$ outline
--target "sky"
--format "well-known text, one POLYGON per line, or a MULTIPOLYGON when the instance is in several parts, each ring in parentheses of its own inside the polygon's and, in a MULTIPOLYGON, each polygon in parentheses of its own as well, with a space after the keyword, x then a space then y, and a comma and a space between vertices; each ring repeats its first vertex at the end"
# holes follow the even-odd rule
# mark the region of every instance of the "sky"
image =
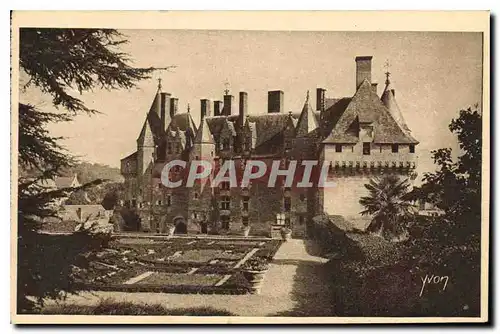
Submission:
MULTIPOLYGON (((151 79, 140 82, 137 87, 129 90, 97 90, 85 93, 80 97, 90 107, 99 110, 101 114, 89 116, 80 114, 73 121, 48 126, 53 135, 65 137, 63 143, 68 150, 84 160, 119 167, 120 159, 135 151, 137 138, 157 89, 157 79, 161 77, 163 90, 179 98, 179 111, 185 111, 189 102, 192 115, 198 125, 201 98, 222 99, 226 81, 236 100, 239 91, 247 91, 249 114, 267 113, 267 91, 272 90, 283 90, 285 111, 301 111, 308 89, 311 94, 311 105, 315 107, 315 91, 317 87, 326 88, 326 97, 339 97, 352 96, 355 91, 355 56, 372 56, 372 82, 378 82, 378 92, 380 96, 384 88, 386 60, 390 63, 391 81, 396 91, 396 99, 413 135, 420 143, 416 149, 419 159, 417 171, 421 177, 424 172, 434 170, 430 150, 449 146, 456 152, 458 148, 455 136, 449 132, 448 125, 461 109, 480 104, 482 91, 482 37, 481 33, 415 32, 304 32, 282 31, 217 31, 195 30, 122 30, 129 41, 121 50, 129 54, 135 66, 146 67, 178 66, 173 72, 156 72, 151 79)), ((45 96, 35 87, 20 91, 20 101, 32 103, 45 110, 53 110, 50 97, 45 96)), ((26 77, 21 73, 21 86, 26 77)))

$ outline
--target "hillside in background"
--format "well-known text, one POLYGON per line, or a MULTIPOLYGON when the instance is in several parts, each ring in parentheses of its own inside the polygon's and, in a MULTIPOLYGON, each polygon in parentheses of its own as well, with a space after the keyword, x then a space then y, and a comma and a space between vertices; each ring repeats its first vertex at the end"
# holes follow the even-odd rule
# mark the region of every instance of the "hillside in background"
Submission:
POLYGON ((65 169, 62 176, 71 176, 77 173, 79 182, 82 184, 98 179, 107 179, 113 182, 119 183, 123 182, 123 177, 121 176, 119 168, 111 167, 107 165, 96 163, 82 162, 71 168, 65 169))

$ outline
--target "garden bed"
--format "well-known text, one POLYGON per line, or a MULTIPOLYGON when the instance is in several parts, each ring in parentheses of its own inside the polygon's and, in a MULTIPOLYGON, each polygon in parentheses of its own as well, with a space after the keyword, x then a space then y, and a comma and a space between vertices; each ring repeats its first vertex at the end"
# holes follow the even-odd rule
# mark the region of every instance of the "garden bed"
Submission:
POLYGON ((173 238, 165 239, 141 237, 137 238, 114 238, 109 248, 97 254, 98 261, 93 264, 95 270, 80 282, 88 289, 106 291, 190 293, 243 294, 248 292, 248 282, 242 274, 241 262, 258 257, 270 262, 281 244, 280 240, 236 240, 173 238), (238 269, 234 267, 239 263, 238 269))

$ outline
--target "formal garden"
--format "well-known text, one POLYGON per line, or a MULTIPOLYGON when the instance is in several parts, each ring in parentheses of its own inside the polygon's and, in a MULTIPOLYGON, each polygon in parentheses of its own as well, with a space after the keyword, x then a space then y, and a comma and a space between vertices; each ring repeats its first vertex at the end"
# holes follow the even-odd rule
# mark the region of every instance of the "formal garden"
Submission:
POLYGON ((187 293, 234 294, 259 293, 260 284, 262 280, 255 282, 256 273, 262 272, 262 279, 271 260, 281 244, 280 240, 261 239, 263 240, 193 238, 181 237, 114 237, 105 248, 95 254, 95 259, 90 262, 90 267, 81 277, 78 283, 87 289, 103 291, 187 293))

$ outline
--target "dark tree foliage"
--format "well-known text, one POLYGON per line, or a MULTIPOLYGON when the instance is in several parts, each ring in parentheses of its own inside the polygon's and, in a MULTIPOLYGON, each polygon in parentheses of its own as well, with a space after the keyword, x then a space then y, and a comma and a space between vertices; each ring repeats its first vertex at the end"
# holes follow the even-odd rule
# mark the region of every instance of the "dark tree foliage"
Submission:
POLYGON ((433 151, 433 158, 438 167, 437 172, 425 174, 422 186, 414 189, 410 196, 414 199, 421 199, 434 204, 445 211, 443 216, 429 219, 415 225, 414 233, 407 250, 407 258, 414 268, 419 268, 423 271, 438 271, 442 274, 448 274, 453 281, 446 294, 447 305, 437 303, 444 309, 463 306, 473 312, 479 312, 480 298, 481 216, 482 117, 478 109, 461 110, 459 117, 451 122, 449 129, 457 135, 461 151, 457 160, 453 161, 450 148, 446 148, 433 151))
MULTIPOLYGON (((20 173, 18 181, 18 243, 17 300, 18 312, 32 312, 35 306, 42 304, 44 298, 59 298, 62 294, 76 291, 70 268, 82 268, 81 257, 75 255, 59 258, 64 260, 57 269, 48 257, 47 243, 54 244, 38 232, 45 219, 55 216, 57 199, 68 197, 75 191, 85 190, 103 182, 98 180, 85 184, 81 187, 56 190, 51 190, 46 187, 47 181, 75 164, 75 159, 58 144, 59 138, 51 136, 46 129, 47 123, 67 121, 79 112, 90 113, 99 112, 85 106, 82 100, 72 94, 75 88, 80 93, 98 88, 108 89, 133 87, 139 80, 147 78, 154 68, 136 68, 130 65, 130 58, 119 50, 120 45, 127 42, 124 36, 114 30, 92 29, 48 29, 22 28, 20 32, 20 69, 30 77, 26 86, 35 85, 43 92, 51 96, 54 106, 60 109, 59 113, 44 112, 32 105, 20 103, 18 107, 19 119, 19 167, 20 173)), ((81 250, 72 252, 67 250, 68 254, 82 254, 81 250)), ((76 242, 70 242, 69 245, 77 247, 76 242)))
POLYGON ((451 131, 457 135, 461 151, 457 161, 453 161, 450 148, 439 149, 432 152, 434 161, 438 168, 437 172, 425 173, 422 186, 414 189, 410 195, 414 199, 420 199, 431 203, 444 210, 446 223, 430 233, 435 237, 440 237, 447 240, 450 244, 463 245, 473 245, 479 248, 481 221, 481 198, 482 130, 482 119, 479 111, 470 109, 461 110, 459 117, 451 122, 449 127, 451 131))
POLYGON ((39 87, 43 92, 52 95, 54 106, 60 106, 72 112, 96 112, 97 110, 90 109, 79 99, 68 92, 71 88, 76 88, 80 93, 97 88, 111 89, 118 88, 132 88, 138 80, 148 78, 148 74, 155 68, 136 68, 129 65, 130 61, 128 55, 119 51, 119 46, 127 42, 123 35, 115 30, 107 29, 41 29, 23 28, 20 32, 20 66, 30 77, 28 85, 33 84, 39 87))

